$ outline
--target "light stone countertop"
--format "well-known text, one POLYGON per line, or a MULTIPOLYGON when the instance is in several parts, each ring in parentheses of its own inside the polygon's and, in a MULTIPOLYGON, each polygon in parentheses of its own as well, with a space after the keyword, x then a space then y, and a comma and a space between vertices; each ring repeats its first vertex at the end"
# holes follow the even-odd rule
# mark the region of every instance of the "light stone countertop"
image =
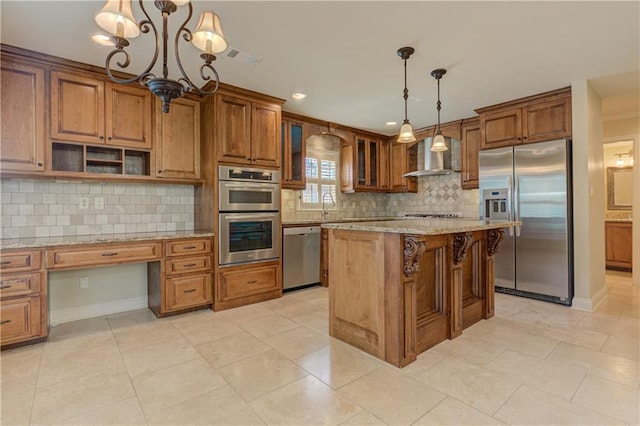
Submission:
POLYGON ((462 219, 456 218, 452 219, 446 218, 423 218, 419 219, 410 219, 381 221, 361 223, 354 222, 346 223, 323 223, 321 228, 345 230, 391 233, 426 235, 437 235, 491 229, 506 228, 522 224, 522 222, 516 221, 501 221, 462 219))
POLYGON ((300 219, 286 220, 282 221, 282 226, 284 227, 302 225, 315 225, 335 223, 352 222, 368 222, 375 221, 398 220, 403 220, 406 218, 402 216, 403 217, 373 217, 365 218, 367 217, 359 218, 352 217, 336 218, 330 218, 326 220, 316 219, 300 219))
POLYGON ((6 239, 0 240, 0 249, 20 249, 63 246, 71 245, 94 244, 160 240, 186 238, 210 237, 214 236, 214 232, 184 231, 164 231, 162 232, 129 233, 109 234, 70 236, 30 238, 24 238, 6 239))
POLYGON ((632 223, 634 219, 630 218, 606 218, 605 221, 606 222, 628 223, 632 223))

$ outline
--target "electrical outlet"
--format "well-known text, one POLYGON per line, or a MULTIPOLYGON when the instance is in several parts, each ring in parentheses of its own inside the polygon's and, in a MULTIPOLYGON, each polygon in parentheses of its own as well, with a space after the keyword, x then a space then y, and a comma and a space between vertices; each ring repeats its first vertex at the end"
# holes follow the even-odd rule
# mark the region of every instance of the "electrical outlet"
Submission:
POLYGON ((97 210, 103 210, 104 208, 104 197, 96 197, 94 200, 94 208, 97 210))
POLYGON ((87 197, 80 197, 79 202, 79 209, 89 209, 89 198, 87 197))
POLYGON ((89 285, 89 278, 87 277, 80 277, 79 281, 79 285, 80 289, 88 289, 89 285))

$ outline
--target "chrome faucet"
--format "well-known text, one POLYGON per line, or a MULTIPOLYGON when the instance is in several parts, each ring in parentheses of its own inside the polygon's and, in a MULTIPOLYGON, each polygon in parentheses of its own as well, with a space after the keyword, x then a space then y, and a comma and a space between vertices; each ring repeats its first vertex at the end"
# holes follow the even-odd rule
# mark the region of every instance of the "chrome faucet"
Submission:
POLYGON ((331 206, 336 206, 336 204, 333 196, 331 192, 328 192, 323 194, 322 199, 322 220, 325 221, 329 213, 325 205, 326 196, 329 195, 331 202, 331 206))

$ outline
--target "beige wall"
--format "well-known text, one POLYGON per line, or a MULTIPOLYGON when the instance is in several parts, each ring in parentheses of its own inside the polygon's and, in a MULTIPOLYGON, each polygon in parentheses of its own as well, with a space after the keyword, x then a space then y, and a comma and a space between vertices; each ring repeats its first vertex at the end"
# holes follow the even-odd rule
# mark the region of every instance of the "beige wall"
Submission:
POLYGON ((574 292, 573 307, 578 309, 593 310, 606 299, 604 248, 604 187, 602 183, 604 179, 602 141, 603 137, 601 99, 585 79, 572 83, 573 159, 574 260, 574 292))

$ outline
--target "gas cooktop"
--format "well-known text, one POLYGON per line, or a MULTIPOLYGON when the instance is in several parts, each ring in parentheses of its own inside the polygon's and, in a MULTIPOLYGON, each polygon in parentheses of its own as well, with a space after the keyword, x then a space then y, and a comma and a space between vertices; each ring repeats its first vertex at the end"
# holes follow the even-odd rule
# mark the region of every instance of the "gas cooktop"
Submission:
POLYGON ((448 213, 417 213, 415 214, 406 214, 405 217, 412 217, 431 218, 456 218, 460 216, 458 214, 448 213))

